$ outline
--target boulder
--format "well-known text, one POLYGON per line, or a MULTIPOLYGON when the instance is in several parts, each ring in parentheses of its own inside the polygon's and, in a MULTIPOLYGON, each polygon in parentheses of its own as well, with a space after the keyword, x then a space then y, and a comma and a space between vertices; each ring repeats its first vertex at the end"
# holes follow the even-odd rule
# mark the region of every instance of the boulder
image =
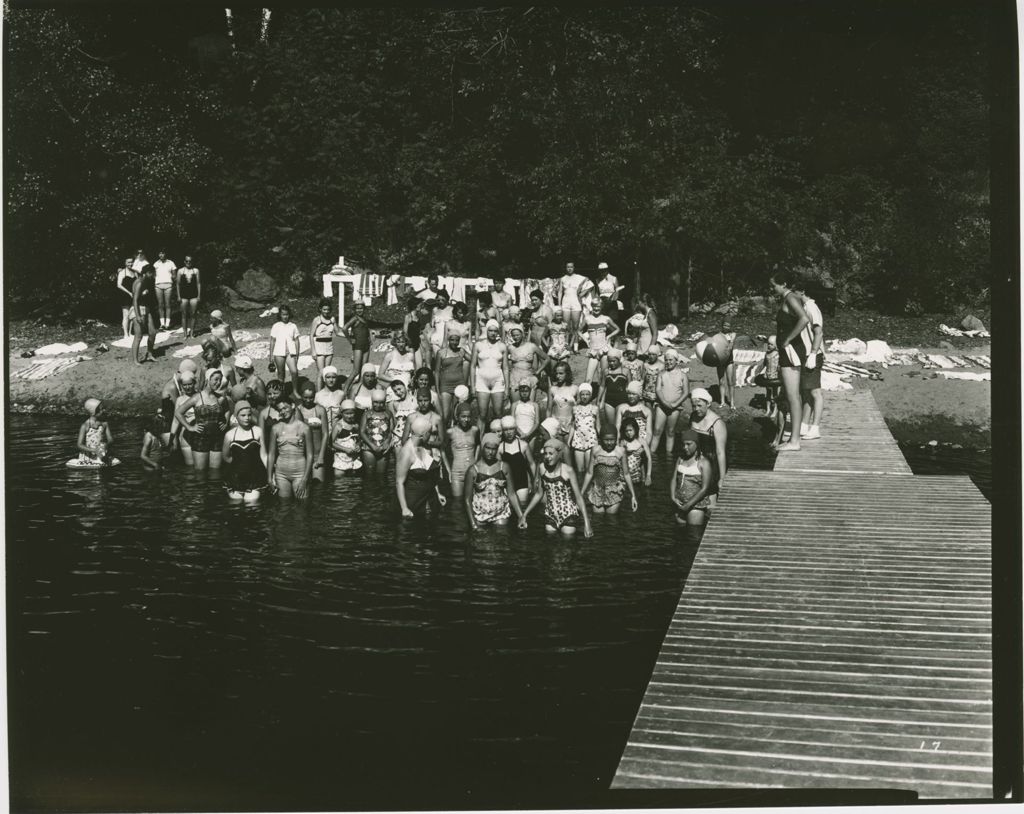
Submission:
POLYGON ((939 348, 946 350, 954 350, 956 349, 954 345, 947 341, 943 340, 938 343, 939 348))
POLYGON ((986 330, 984 323, 976 317, 970 314, 968 314, 961 319, 960 328, 965 331, 976 330, 986 330))
POLYGON ((714 308, 713 313, 731 316, 738 314, 738 303, 734 301, 729 302, 726 302, 714 308))
POLYGON ((244 298, 235 290, 227 286, 221 286, 222 292, 228 303, 228 307, 234 310, 243 311, 261 311, 265 309, 265 304, 244 298))
POLYGON ((248 269, 243 275, 237 286, 238 293, 246 299, 265 304, 274 301, 277 296, 279 289, 278 284, 266 273, 256 269, 248 269))

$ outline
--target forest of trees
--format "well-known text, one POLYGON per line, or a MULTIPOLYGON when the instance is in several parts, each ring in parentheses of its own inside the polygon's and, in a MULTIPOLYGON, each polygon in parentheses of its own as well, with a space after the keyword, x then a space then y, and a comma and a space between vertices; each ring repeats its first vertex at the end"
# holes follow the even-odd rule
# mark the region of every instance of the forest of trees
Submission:
POLYGON ((990 7, 965 3, 769 3, 621 7, 278 9, 234 9, 230 36, 224 9, 169 5, 7 9, 5 55, 5 277, 8 308, 26 313, 42 304, 71 313, 108 300, 116 267, 139 246, 196 256, 208 283, 230 283, 252 265, 310 292, 340 253, 381 271, 550 276, 569 258, 593 267, 600 258, 654 281, 689 268, 707 298, 763 289, 764 271, 778 264, 831 278, 844 301, 908 314, 985 303, 989 293, 990 7))

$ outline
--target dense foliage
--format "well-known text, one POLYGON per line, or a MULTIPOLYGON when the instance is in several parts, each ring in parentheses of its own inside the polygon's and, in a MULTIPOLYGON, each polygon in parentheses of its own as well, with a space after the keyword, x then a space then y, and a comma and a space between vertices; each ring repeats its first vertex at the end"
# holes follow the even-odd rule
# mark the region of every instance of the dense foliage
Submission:
POLYGON ((642 286, 663 296, 666 280, 690 281, 695 299, 763 289, 764 270, 778 264, 832 278, 846 301, 914 312, 985 300, 989 278, 988 7, 902 4, 760 4, 711 7, 412 9, 275 9, 262 38, 260 10, 235 11, 230 40, 222 9, 7 10, 5 65, 6 271, 9 303, 71 309, 106 297, 115 268, 138 247, 194 253, 209 281, 230 282, 253 264, 298 287, 310 286, 340 253, 380 270, 535 276, 555 273, 567 257, 591 268, 604 258, 618 270, 638 268, 642 286))

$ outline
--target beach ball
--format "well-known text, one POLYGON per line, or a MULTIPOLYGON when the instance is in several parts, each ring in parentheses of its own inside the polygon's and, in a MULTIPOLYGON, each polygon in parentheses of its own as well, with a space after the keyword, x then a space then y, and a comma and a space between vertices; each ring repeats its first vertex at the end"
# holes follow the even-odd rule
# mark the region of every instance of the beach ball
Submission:
POLYGON ((733 349, 734 335, 727 335, 723 333, 718 333, 712 336, 706 335, 699 340, 696 345, 696 353, 703 363, 710 367, 724 367, 733 362, 733 349))

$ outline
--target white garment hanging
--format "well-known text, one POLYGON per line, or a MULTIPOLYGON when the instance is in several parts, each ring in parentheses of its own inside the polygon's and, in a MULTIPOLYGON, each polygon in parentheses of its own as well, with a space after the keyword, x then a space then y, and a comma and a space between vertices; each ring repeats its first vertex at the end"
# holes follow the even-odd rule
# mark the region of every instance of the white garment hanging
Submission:
POLYGON ((466 287, 467 279, 462 277, 453 277, 450 291, 452 300, 465 303, 466 301, 466 287))
POLYGON ((394 305, 399 302, 397 289, 402 280, 401 275, 393 274, 386 279, 387 291, 387 305, 394 305))

